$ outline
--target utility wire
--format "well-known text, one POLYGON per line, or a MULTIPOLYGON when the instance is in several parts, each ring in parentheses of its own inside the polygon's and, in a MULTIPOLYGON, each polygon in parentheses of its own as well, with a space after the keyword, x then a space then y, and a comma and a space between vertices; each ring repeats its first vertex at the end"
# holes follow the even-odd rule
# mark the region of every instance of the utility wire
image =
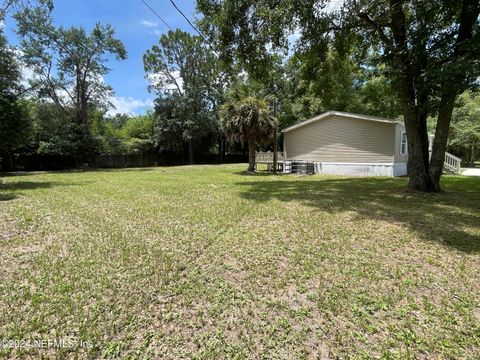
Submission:
POLYGON ((204 42, 208 44, 212 51, 218 56, 218 54, 214 47, 206 38, 201 32, 190 20, 185 14, 177 5, 174 0, 170 0, 171 3, 175 8, 185 19, 188 23, 199 35, 203 40, 204 42))
POLYGON ((164 24, 171 30, 173 31, 172 27, 153 9, 145 0, 142 0, 143 3, 158 17, 162 22, 164 24))

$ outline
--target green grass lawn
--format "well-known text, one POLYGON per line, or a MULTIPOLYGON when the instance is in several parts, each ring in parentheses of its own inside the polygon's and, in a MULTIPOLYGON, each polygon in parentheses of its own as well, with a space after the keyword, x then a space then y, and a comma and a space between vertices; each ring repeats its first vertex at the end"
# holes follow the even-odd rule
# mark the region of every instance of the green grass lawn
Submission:
POLYGON ((62 358, 238 358, 273 359, 346 358, 431 358, 480 359, 480 178, 444 176, 442 194, 413 194, 405 191, 406 179, 309 176, 243 175, 244 165, 222 166, 198 166, 83 172, 35 173, 4 177, 0 190, 0 339, 63 339, 77 345, 60 349, 46 348, 0 349, 0 357, 62 358), (80 349, 78 340, 88 345, 80 349))

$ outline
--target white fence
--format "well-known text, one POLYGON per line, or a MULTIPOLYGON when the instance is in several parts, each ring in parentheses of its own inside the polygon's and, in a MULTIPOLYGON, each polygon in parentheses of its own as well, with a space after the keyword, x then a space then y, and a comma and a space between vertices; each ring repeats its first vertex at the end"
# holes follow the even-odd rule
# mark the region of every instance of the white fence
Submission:
MULTIPOLYGON (((273 152, 256 152, 256 154, 255 159, 256 163, 272 163, 273 165, 273 152)), ((278 152, 277 155, 277 161, 280 162, 284 162, 285 158, 283 152, 278 152)))

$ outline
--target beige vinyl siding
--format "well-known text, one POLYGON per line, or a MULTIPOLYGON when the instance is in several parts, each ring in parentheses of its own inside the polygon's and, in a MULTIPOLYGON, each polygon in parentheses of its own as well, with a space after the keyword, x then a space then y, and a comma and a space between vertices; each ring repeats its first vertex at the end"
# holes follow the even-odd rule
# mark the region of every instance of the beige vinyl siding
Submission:
POLYGON ((406 154, 401 154, 401 133, 405 131, 405 125, 400 123, 396 125, 395 134, 395 153, 394 162, 397 163, 407 163, 408 159, 408 153, 406 154))
POLYGON ((328 117, 285 133, 284 143, 287 159, 292 160, 299 160, 329 162, 358 163, 393 163, 394 149, 395 124, 351 118, 335 115, 328 117))

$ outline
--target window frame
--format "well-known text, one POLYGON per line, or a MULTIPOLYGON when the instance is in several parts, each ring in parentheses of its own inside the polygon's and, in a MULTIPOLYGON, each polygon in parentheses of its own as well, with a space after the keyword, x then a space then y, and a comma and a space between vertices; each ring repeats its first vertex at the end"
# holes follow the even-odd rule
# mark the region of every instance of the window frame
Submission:
POLYGON ((401 131, 400 136, 400 154, 402 155, 404 155, 408 154, 408 141, 406 133, 406 131, 401 131), (403 139, 405 135, 405 149, 403 149, 403 144, 404 146, 403 139))

